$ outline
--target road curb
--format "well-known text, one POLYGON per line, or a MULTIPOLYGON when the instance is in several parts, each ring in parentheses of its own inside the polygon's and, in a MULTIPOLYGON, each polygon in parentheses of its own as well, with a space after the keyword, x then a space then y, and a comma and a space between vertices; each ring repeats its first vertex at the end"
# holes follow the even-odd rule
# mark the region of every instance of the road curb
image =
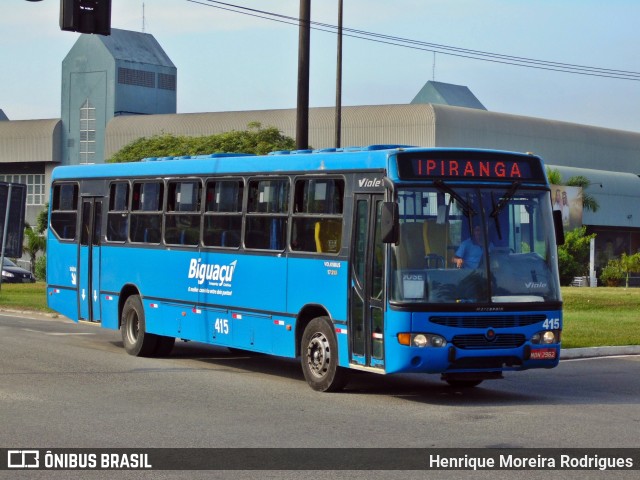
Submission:
POLYGON ((562 349, 560 355, 560 360, 567 360, 587 358, 608 357, 612 356, 633 355, 640 355, 640 345, 633 345, 629 346, 610 346, 594 347, 580 348, 562 349))

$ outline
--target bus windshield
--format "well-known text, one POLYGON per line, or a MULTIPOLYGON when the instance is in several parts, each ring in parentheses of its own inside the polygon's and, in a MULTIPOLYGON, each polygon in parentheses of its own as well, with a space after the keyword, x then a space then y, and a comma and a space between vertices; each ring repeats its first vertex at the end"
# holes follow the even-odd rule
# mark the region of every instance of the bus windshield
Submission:
POLYGON ((556 258, 557 252, 548 191, 520 186, 519 182, 495 186, 464 187, 436 181, 433 186, 398 189, 398 198, 400 218, 399 242, 392 247, 390 298, 393 303, 482 304, 546 302, 560 300, 556 258))

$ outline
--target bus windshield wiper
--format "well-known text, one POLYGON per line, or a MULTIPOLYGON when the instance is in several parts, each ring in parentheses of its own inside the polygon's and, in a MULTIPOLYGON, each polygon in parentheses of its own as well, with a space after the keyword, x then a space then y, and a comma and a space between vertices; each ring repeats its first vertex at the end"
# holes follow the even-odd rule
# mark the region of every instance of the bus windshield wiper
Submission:
POLYGON ((496 204, 493 195, 493 191, 491 196, 493 205, 493 209, 491 213, 490 212, 490 217, 494 219, 496 225, 496 229, 499 239, 502 239, 501 229, 499 220, 498 216, 504 207, 511 199, 521 184, 521 182, 515 181, 509 188, 496 204))
POLYGON ((434 185, 440 190, 447 193, 455 199, 458 204, 462 207, 463 211, 466 216, 475 216, 477 213, 469 203, 457 192, 453 189, 447 185, 441 180, 435 180, 434 185))
POLYGON ((515 181, 500 199, 494 207, 492 213, 491 211, 490 217, 497 218, 498 214, 501 212, 504 207, 512 198, 521 184, 521 182, 515 181))

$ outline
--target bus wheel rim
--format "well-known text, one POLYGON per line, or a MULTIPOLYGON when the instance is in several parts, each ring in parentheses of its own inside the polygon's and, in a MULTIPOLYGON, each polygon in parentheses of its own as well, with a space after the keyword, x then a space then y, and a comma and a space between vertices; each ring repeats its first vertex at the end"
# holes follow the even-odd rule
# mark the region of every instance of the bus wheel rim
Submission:
POLYGON ((309 371, 317 378, 323 378, 327 373, 331 359, 331 354, 327 337, 319 332, 312 336, 307 347, 307 362, 309 367, 309 371))
POLYGON ((132 343, 134 343, 137 341, 139 333, 139 321, 138 317, 135 313, 131 313, 129 318, 127 332, 129 338, 132 343))

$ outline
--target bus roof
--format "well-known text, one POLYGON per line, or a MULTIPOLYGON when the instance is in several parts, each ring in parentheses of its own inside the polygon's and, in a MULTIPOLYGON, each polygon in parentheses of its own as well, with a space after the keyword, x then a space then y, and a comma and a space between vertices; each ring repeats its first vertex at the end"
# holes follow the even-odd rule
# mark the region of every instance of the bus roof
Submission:
POLYGON ((219 153, 207 155, 149 158, 137 162, 63 166, 55 167, 51 181, 68 179, 120 177, 198 175, 206 174, 215 175, 233 175, 231 174, 294 172, 303 171, 308 173, 317 172, 359 170, 380 170, 389 168, 389 157, 400 152, 453 153, 483 152, 497 154, 509 154, 531 158, 530 154, 492 150, 486 150, 459 148, 427 148, 402 145, 373 145, 364 147, 349 147, 337 149, 333 148, 316 150, 279 151, 264 155, 258 155, 234 153, 219 153))

